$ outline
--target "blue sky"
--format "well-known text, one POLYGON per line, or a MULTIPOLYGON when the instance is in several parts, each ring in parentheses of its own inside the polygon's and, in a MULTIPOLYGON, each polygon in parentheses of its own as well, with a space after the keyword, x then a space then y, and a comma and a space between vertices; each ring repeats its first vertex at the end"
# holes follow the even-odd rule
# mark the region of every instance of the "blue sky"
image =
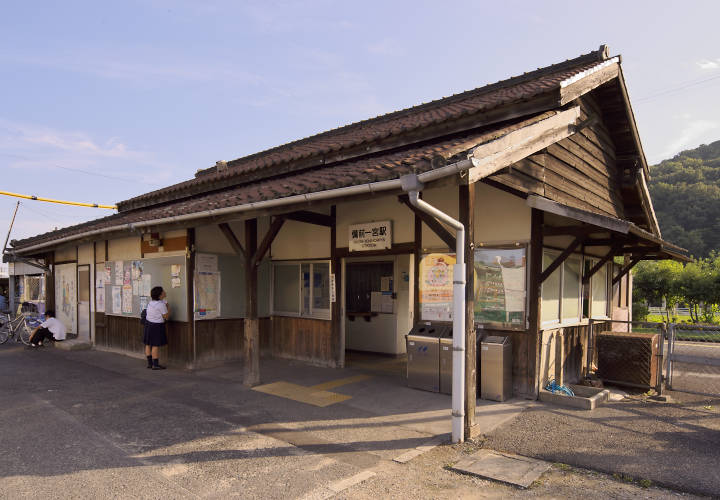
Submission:
MULTIPOLYGON (((585 53, 607 42, 613 55, 622 54, 624 71, 647 157, 651 164, 688 148, 720 139, 720 29, 720 2, 607 1, 602 3, 549 1, 519 2, 422 1, 190 2, 155 0, 114 2, 4 2, 0 24, 0 190, 76 201, 112 203, 192 177, 196 170, 352 122, 460 92, 585 53)), ((113 213, 105 210, 76 208, 22 200, 11 238, 22 238, 113 213)), ((0 233, 4 239, 16 200, 0 195, 0 233)))

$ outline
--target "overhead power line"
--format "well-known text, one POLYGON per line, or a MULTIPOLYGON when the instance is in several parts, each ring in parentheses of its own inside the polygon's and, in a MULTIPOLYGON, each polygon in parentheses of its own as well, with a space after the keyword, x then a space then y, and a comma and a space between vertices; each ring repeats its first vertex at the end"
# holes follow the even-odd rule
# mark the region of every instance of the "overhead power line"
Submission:
POLYGON ((692 87, 720 79, 720 75, 714 75, 714 76, 693 80, 678 84, 678 85, 664 89, 652 94, 633 100, 634 103, 639 103, 648 102, 660 97, 662 97, 671 94, 682 92, 692 87))
POLYGON ((32 200, 54 203, 77 206, 96 208, 111 209, 117 209, 117 205, 104 205, 93 203, 74 202, 70 201, 58 200, 34 196, 8 192, 4 191, 0 191, 0 195, 4 195, 14 197, 32 200))

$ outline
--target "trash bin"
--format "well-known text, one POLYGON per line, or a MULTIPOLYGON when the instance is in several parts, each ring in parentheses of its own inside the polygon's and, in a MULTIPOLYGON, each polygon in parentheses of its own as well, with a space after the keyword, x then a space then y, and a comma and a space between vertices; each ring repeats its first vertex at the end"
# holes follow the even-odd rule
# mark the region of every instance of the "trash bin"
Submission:
POLYGON ((424 323, 419 323, 406 335, 407 349, 407 378, 409 387, 420 389, 433 392, 438 392, 440 383, 439 376, 439 339, 445 331, 446 327, 424 323))
MULTIPOLYGON (((452 347, 453 343, 453 330, 450 325, 440 339, 440 393, 452 394, 452 381, 453 351, 452 347)), ((480 351, 480 338, 484 332, 480 329, 475 329, 476 338, 477 364, 478 369, 477 376, 477 382, 479 383, 480 351)), ((480 388, 479 384, 476 387, 476 392, 479 393, 480 388)))
POLYGON ((504 401, 510 398, 512 394, 512 348, 510 338, 503 336, 488 336, 480 343, 481 387, 481 398, 496 401, 504 401))

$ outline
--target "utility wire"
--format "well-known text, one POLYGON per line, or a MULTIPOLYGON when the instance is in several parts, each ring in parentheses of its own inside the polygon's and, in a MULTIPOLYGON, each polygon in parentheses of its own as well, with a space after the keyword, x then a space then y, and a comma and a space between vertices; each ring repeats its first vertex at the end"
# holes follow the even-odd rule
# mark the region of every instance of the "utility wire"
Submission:
POLYGON ((69 205, 87 207, 96 208, 113 209, 111 210, 117 209, 117 205, 103 205, 92 203, 74 202, 70 201, 58 200, 47 198, 39 197, 32 195, 26 195, 4 191, 0 191, 0 195, 4 195, 14 197, 39 201, 69 205))
POLYGON ((681 92, 698 85, 720 79, 720 75, 715 75, 710 77, 685 82, 677 85, 657 92, 644 97, 633 100, 633 103, 642 103, 651 101, 655 99, 669 94, 681 92))
POLYGON ((59 165, 55 165, 55 167, 66 170, 78 172, 90 175, 93 175, 110 179, 123 181, 130 183, 137 183, 137 180, 114 176, 99 173, 76 168, 66 167, 59 165))

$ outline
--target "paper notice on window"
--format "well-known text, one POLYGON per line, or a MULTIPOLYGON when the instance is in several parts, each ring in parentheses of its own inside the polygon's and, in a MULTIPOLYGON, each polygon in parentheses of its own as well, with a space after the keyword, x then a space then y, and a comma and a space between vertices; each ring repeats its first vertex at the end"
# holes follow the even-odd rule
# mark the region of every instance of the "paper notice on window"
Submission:
POLYGON ((117 285, 122 285, 123 283, 123 261, 116 261, 115 264, 115 279, 114 284, 117 285))
POLYGON ((381 277, 381 292, 388 292, 392 291, 392 277, 390 276, 383 276, 385 277, 381 277))
POLYGON ((371 312, 382 312, 382 293, 380 292, 371 292, 371 312))
POLYGON ((171 279, 171 287, 174 288, 180 288, 181 286, 181 280, 179 277, 175 277, 171 279))
POLYGON ((381 299, 381 312, 390 314, 394 313, 394 301, 392 293, 388 292, 382 294, 381 299))
POLYGON ((101 288, 97 288, 96 291, 96 311, 99 312, 104 313, 105 311, 105 288, 103 287, 101 288))
POLYGON ((122 290, 122 314, 130 314, 133 312, 132 305, 132 285, 123 285, 122 290))
POLYGON ((140 295, 146 296, 150 296, 150 292, 152 287, 152 278, 151 274, 144 273, 141 278, 140 295))
POLYGON ((179 264, 172 264, 171 267, 171 277, 174 278, 179 278, 181 269, 181 265, 179 264))
POLYGON ((122 286, 112 286, 112 312, 115 314, 122 314, 122 286))

